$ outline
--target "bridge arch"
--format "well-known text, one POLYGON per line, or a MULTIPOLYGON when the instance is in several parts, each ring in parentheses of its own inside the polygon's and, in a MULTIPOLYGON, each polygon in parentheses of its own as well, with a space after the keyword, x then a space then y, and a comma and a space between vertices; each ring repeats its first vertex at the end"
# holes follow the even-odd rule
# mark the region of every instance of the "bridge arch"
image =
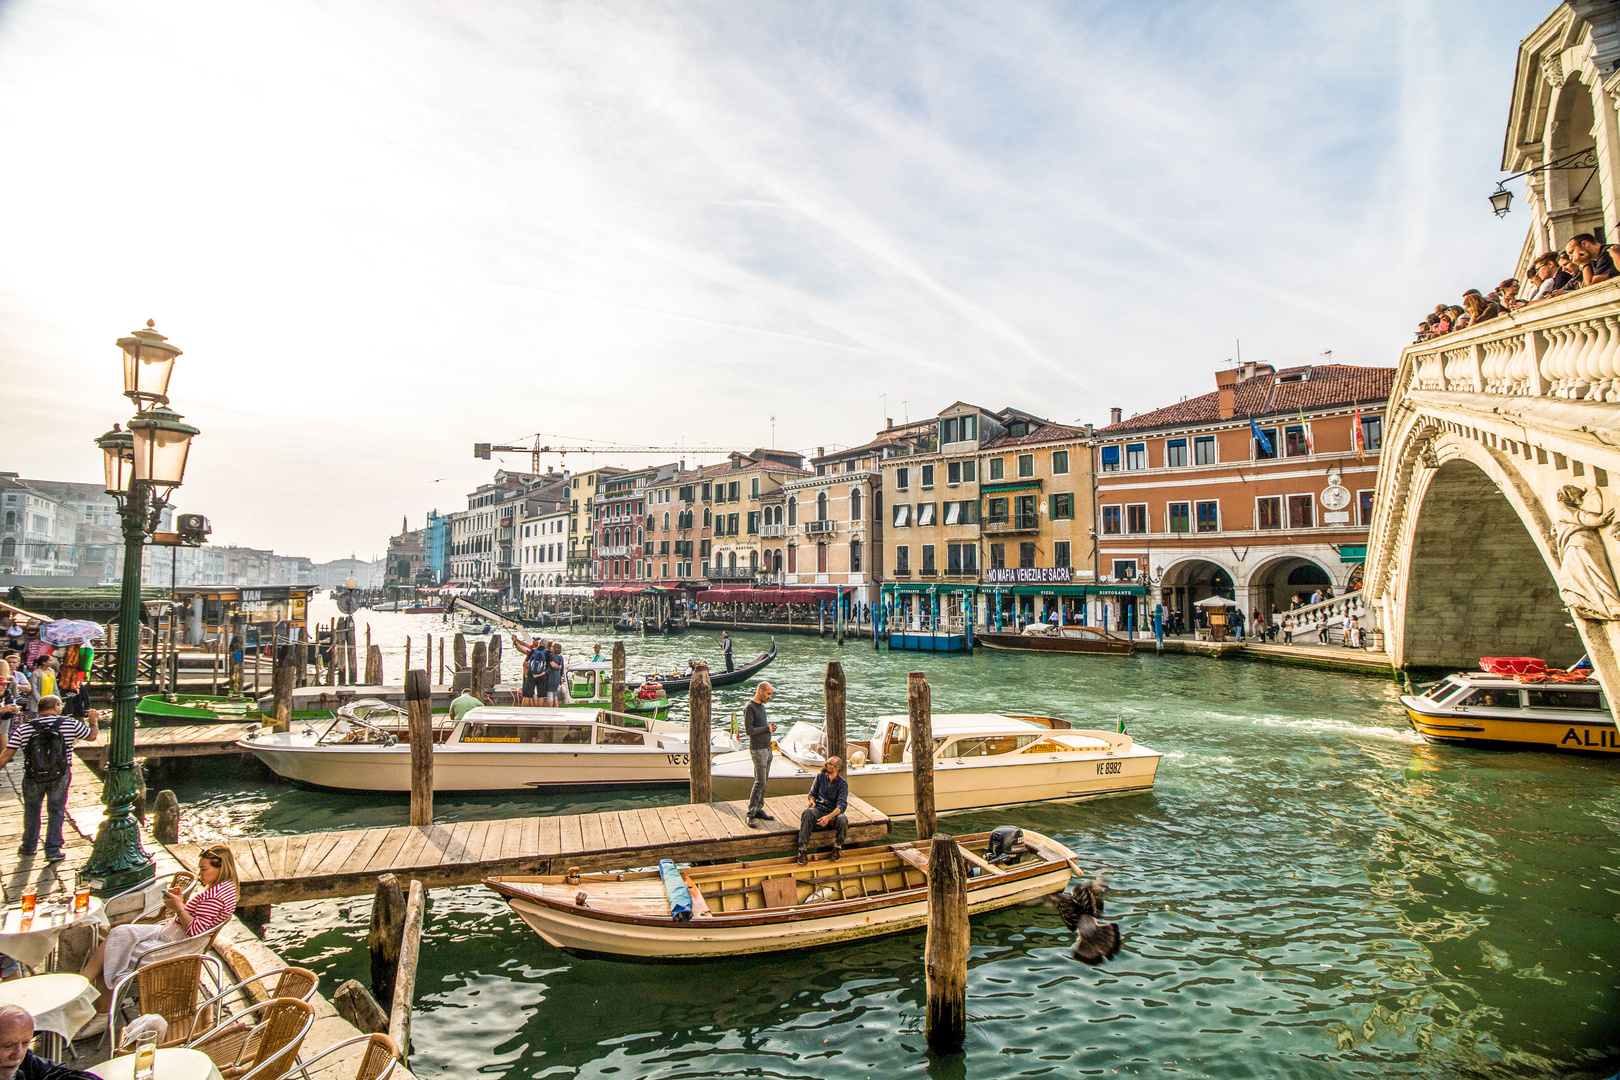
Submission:
POLYGON ((1250 572, 1246 582, 1247 610, 1259 609, 1264 615, 1289 609, 1291 598, 1297 593, 1311 594, 1317 587, 1331 587, 1338 593, 1344 592, 1349 576, 1347 572, 1336 575, 1333 569, 1310 557, 1293 552, 1280 552, 1263 561, 1250 572))

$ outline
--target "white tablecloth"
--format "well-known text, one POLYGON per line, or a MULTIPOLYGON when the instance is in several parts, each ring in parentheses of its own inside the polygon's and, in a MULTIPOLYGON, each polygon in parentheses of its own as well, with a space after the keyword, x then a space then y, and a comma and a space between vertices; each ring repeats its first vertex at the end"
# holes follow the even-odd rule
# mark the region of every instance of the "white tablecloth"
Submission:
POLYGON ((42 902, 38 904, 28 928, 24 930, 22 913, 16 908, 7 909, 0 923, 0 953, 10 956, 29 968, 37 968, 45 962, 55 947, 59 935, 70 926, 88 921, 105 928, 109 926, 104 904, 100 899, 91 896, 88 910, 76 916, 72 915, 71 904, 66 908, 56 909, 42 902), (67 911, 69 918, 53 924, 47 913, 52 910, 67 911))
MULTIPOLYGON (((221 1075, 207 1055, 199 1051, 182 1048, 157 1049, 154 1065, 154 1077, 158 1080, 222 1080, 221 1075)), ((89 1067, 87 1071, 103 1080, 132 1080, 136 1055, 128 1054, 89 1067)))
POLYGON ((95 1003, 98 995, 93 985, 80 974, 52 973, 0 983, 0 1003, 19 1005, 33 1015, 36 1032, 54 1032, 69 1041, 96 1014, 95 1003))

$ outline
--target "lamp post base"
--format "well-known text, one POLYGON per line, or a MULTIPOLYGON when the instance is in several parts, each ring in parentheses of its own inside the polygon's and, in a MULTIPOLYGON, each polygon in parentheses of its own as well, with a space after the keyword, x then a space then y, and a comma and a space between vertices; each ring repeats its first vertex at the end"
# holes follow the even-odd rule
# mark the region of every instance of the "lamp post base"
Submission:
POLYGON ((133 807, 136 791, 135 767, 132 762, 109 768, 104 787, 104 800, 110 809, 97 832, 91 857, 81 872, 87 878, 97 879, 102 883, 95 891, 102 897, 116 894, 154 879, 155 871, 153 860, 143 847, 133 807))

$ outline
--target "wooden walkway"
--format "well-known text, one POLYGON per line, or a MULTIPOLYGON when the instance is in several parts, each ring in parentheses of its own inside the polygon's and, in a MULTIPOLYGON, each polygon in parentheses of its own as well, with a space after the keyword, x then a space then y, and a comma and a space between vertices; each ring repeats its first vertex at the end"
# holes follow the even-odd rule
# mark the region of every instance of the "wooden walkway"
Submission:
MULTIPOLYGON (((153 759, 160 758, 234 755, 243 753, 233 745, 250 730, 259 727, 257 722, 235 721, 228 723, 207 725, 179 724, 170 726, 137 728, 135 732, 135 757, 153 759)), ((104 727, 101 738, 94 741, 86 740, 75 743, 74 751, 83 760, 98 769, 105 764, 108 754, 107 732, 104 727)))
MULTIPOLYGON (((584 814, 367 829, 231 840, 240 875, 240 900, 245 907, 306 900, 371 894, 381 873, 419 879, 427 888, 475 884, 492 874, 559 873, 572 866, 589 871, 651 866, 663 857, 681 861, 727 861, 793 850, 804 796, 790 796, 766 800, 776 819, 753 829, 746 824, 746 802, 690 804, 584 814)), ((849 845, 882 843, 889 833, 889 818, 852 796, 848 802, 849 845)), ((195 845, 174 845, 170 852, 191 863, 196 859, 195 845)), ((818 848, 830 843, 831 834, 822 830, 811 839, 818 848)))

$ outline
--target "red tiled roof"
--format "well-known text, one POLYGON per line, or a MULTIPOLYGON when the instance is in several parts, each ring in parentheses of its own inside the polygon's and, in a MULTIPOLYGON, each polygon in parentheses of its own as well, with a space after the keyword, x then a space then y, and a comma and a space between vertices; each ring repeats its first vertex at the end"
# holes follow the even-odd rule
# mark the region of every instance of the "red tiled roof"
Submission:
MULTIPOLYGON (((1358 367, 1346 365, 1304 365, 1257 376, 1236 385, 1234 418, 1262 417, 1362 404, 1380 404, 1388 400, 1396 371, 1394 367, 1358 367), (1286 376, 1309 373, 1302 381, 1282 381, 1286 376)), ((1220 422, 1218 390, 1097 429, 1097 436, 1220 422)))
POLYGON ((1085 438, 1085 429, 1040 420, 1024 413, 1018 414, 1034 425, 1027 435, 1019 436, 1002 435, 988 442, 982 448, 986 450, 1085 438))

